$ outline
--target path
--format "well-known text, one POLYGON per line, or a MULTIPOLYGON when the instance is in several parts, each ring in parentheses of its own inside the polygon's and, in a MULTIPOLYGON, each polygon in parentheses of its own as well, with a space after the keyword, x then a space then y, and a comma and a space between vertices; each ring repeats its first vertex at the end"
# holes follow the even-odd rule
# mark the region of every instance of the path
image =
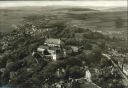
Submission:
POLYGON ((116 64, 111 58, 109 54, 102 54, 103 56, 110 60, 111 60, 112 63, 114 67, 116 67, 121 74, 121 75, 124 79, 123 80, 125 86, 128 86, 128 78, 124 72, 123 72, 119 66, 119 65, 116 64))

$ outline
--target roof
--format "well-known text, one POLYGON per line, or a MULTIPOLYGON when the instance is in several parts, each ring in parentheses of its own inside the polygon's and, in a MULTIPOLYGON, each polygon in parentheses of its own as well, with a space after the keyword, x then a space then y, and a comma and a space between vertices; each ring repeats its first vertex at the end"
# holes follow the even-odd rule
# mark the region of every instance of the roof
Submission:
POLYGON ((48 49, 50 48, 47 46, 42 45, 37 48, 48 49))
POLYGON ((61 48, 53 47, 48 48, 51 50, 59 50, 61 48))
POLYGON ((74 50, 72 51, 78 51, 79 48, 76 46, 72 46, 70 47, 74 50))
POLYGON ((42 45, 38 47, 38 48, 51 50, 59 50, 59 48, 55 47, 50 47, 42 45))
POLYGON ((50 38, 46 40, 45 43, 52 44, 60 45, 62 42, 60 39, 56 39, 50 38))

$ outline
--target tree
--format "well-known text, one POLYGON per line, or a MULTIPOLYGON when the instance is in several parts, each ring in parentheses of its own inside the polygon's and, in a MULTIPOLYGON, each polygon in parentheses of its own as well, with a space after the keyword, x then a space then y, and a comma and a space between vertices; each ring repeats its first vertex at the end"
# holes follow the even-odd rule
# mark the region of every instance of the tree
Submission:
POLYGON ((65 60, 65 64, 71 66, 78 65, 76 66, 81 66, 82 65, 82 61, 80 60, 81 59, 75 56, 71 56, 73 57, 70 57, 65 60))
POLYGON ((76 66, 78 65, 74 66, 73 66, 68 69, 68 73, 69 77, 74 78, 80 78, 84 76, 84 72, 83 72, 81 68, 80 70, 80 66, 76 66))
POLYGON ((119 17, 115 19, 115 24, 116 28, 122 28, 123 26, 123 19, 120 17, 119 17))
POLYGON ((55 62, 50 62, 52 63, 48 63, 48 64, 44 69, 43 73, 44 77, 49 78, 53 77, 54 76, 57 69, 57 63, 55 62))
POLYGON ((87 42, 84 47, 86 50, 91 50, 92 49, 92 45, 91 44, 87 42))

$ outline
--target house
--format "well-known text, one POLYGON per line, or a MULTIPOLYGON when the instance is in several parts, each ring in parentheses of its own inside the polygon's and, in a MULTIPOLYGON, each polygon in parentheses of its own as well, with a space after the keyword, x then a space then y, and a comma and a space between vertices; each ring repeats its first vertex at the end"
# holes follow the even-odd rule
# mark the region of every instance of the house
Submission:
POLYGON ((61 57, 63 52, 62 47, 64 43, 59 39, 55 39, 49 38, 50 39, 46 39, 46 42, 45 40, 44 45, 39 46, 37 49, 37 51, 42 53, 44 56, 49 57, 53 60, 55 61, 59 58, 61 57))
POLYGON ((60 47, 64 44, 60 39, 56 39, 50 38, 48 40, 47 38, 44 44, 45 45, 49 46, 50 47, 60 47))
POLYGON ((38 47, 37 50, 37 51, 42 53, 43 54, 45 50, 48 50, 50 48, 47 46, 42 45, 38 47))
POLYGON ((61 52, 61 49, 57 47, 50 47, 43 45, 42 45, 38 47, 37 50, 38 52, 42 52, 41 53, 46 55, 47 54, 57 54, 61 52))
POLYGON ((57 55, 55 54, 57 54, 57 50, 59 50, 59 49, 46 46, 42 45, 38 47, 37 50, 37 51, 42 53, 44 56, 49 57, 55 61, 57 59, 57 55))

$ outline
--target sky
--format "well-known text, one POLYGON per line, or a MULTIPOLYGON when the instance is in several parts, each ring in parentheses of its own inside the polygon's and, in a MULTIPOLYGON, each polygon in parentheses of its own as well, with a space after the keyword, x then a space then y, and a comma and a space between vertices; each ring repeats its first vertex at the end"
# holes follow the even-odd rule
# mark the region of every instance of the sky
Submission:
POLYGON ((56 1, 51 1, 53 0, 49 1, 48 0, 44 1, 40 0, 42 1, 20 1, 16 0, 18 1, 0 1, 0 7, 11 7, 26 6, 57 6, 55 5, 60 6, 81 6, 96 7, 127 7, 127 0, 105 0, 107 1, 103 0, 95 0, 91 1, 93 0, 87 0, 89 1, 85 0, 77 0, 73 1, 75 0, 70 1, 66 0, 58 1, 60 0, 56 1))

